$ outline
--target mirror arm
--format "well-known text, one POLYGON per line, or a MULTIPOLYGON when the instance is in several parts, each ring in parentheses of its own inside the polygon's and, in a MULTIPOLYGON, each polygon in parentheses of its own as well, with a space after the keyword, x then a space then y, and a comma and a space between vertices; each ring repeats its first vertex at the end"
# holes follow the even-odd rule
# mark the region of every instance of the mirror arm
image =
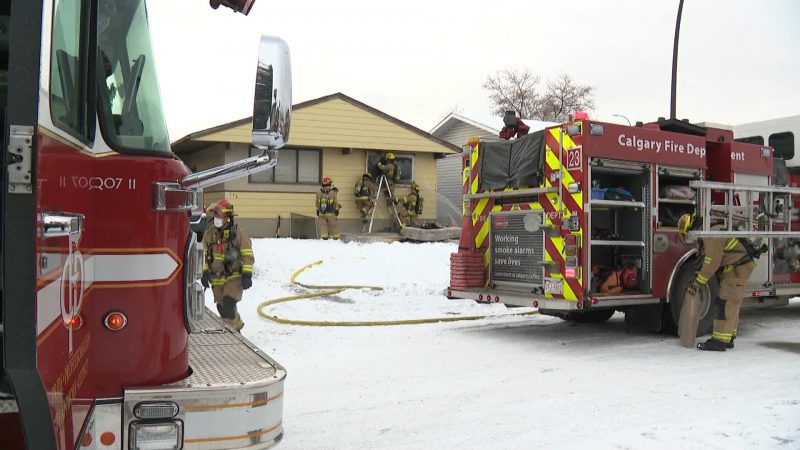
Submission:
POLYGON ((275 166, 278 160, 278 150, 274 148, 256 147, 263 150, 261 154, 237 161, 188 175, 180 181, 181 186, 185 188, 192 188, 201 189, 210 186, 267 170, 275 166))

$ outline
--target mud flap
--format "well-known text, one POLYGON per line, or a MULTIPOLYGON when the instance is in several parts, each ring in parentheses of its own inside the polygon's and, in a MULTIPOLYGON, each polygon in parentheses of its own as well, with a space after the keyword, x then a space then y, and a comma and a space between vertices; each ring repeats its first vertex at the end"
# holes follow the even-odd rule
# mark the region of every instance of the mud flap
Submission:
POLYGON ((660 330, 662 327, 663 304, 653 304, 651 305, 643 305, 629 306, 622 309, 625 314, 625 320, 626 326, 635 329, 655 332, 660 330))
POLYGON ((678 333, 680 340, 682 346, 688 348, 695 348, 696 339, 699 320, 700 292, 692 294, 687 291, 684 295, 678 323, 678 333))

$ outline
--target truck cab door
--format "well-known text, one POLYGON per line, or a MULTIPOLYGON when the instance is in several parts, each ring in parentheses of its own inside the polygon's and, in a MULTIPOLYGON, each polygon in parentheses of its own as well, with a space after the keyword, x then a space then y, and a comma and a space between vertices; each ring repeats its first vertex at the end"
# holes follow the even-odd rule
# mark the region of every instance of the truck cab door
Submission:
POLYGON ((2 100, 4 110, 0 117, 3 121, 3 179, 0 206, 2 213, 2 241, 0 247, 2 269, 0 273, 0 312, 2 355, 2 374, 7 378, 17 402, 19 419, 19 430, 4 428, 3 432, 15 433, 24 441, 13 444, 32 449, 50 449, 56 446, 46 391, 38 372, 36 361, 36 246, 37 232, 36 199, 37 188, 36 179, 35 133, 38 117, 43 2, 19 0, 3 3, 1 14, 8 18, 7 36, 3 36, 2 45, 7 57, 1 59, 8 77, 2 100))

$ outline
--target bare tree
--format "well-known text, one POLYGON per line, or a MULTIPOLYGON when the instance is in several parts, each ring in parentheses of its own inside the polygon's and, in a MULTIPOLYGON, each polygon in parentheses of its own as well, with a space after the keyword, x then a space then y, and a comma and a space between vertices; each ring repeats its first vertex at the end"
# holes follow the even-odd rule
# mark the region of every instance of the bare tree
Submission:
POLYGON ((539 106, 540 97, 537 91, 537 86, 540 80, 539 76, 534 74, 527 68, 520 71, 513 69, 506 69, 493 75, 488 76, 482 87, 489 92, 489 98, 493 104, 493 112, 502 117, 508 109, 515 111, 520 118, 533 118, 539 106))
POLYGON ((585 111, 594 108, 594 102, 593 87, 586 85, 580 85, 574 82, 569 75, 562 73, 559 77, 552 81, 548 82, 548 88, 540 104, 540 108, 537 112, 540 120, 559 122, 567 121, 571 115, 578 111, 585 111))
POLYGON ((514 110, 519 118, 560 122, 568 120, 569 116, 578 111, 584 111, 594 107, 594 87, 576 84, 567 74, 562 74, 554 80, 547 83, 547 91, 542 95, 537 88, 542 77, 533 73, 527 68, 520 71, 509 69, 499 71, 493 76, 488 76, 482 87, 487 90, 492 104, 492 112, 499 116, 503 116, 507 110, 514 110))

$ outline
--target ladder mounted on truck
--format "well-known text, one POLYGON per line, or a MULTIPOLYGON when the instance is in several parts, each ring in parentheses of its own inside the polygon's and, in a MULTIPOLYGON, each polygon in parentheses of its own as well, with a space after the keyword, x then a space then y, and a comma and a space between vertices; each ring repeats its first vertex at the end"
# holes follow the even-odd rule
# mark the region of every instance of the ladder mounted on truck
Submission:
POLYGON ((794 199, 800 197, 800 188, 777 186, 761 186, 694 180, 688 184, 696 190, 698 201, 697 214, 704 218, 701 229, 690 231, 688 235, 690 239, 709 237, 731 237, 774 238, 789 237, 800 238, 800 228, 796 230, 792 229, 793 207, 794 199), (706 218, 721 219, 724 225, 724 229, 711 230, 711 221, 706 218), (712 193, 721 193, 725 199, 724 204, 712 204, 712 193), (757 206, 753 200, 758 200, 757 206))

